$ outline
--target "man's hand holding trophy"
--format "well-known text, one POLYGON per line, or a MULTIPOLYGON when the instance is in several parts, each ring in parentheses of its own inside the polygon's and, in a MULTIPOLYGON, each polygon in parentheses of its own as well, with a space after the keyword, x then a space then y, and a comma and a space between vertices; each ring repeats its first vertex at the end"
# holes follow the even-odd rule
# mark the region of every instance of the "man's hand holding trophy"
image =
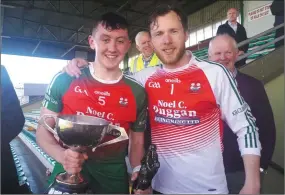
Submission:
POLYGON ((82 166, 86 159, 87 161, 88 157, 86 153, 80 153, 68 148, 68 149, 65 150, 64 153, 62 164, 67 173, 72 174, 78 173, 82 170, 82 166))
POLYGON ((75 194, 87 193, 88 189, 88 182, 84 180, 83 176, 80 173, 83 162, 88 159, 88 156, 84 153, 87 148, 91 148, 94 152, 96 148, 126 140, 128 139, 128 135, 124 129, 120 127, 112 125, 107 121, 103 119, 89 116, 77 115, 61 115, 57 116, 51 115, 42 115, 40 122, 44 127, 55 135, 68 149, 65 150, 62 161, 63 166, 66 172, 58 174, 55 180, 52 184, 48 189, 48 194, 64 194, 62 193, 70 194, 77 193, 75 194), (55 127, 51 128, 46 122, 46 118, 53 118, 55 122, 55 127), (101 142, 106 135, 111 135, 115 138, 103 143, 101 142))

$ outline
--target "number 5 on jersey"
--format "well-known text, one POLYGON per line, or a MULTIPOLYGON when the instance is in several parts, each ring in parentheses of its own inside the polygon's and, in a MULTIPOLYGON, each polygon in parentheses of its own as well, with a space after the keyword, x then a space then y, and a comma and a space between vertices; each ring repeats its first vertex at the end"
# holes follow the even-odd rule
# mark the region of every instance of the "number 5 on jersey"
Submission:
POLYGON ((104 96, 99 96, 98 99, 98 103, 103 106, 104 105, 106 104, 105 98, 107 97, 104 96))

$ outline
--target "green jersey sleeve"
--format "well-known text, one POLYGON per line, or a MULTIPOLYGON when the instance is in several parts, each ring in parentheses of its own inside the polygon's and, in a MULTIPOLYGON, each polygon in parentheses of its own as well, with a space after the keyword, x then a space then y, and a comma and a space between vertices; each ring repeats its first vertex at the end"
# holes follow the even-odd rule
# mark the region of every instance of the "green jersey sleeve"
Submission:
POLYGON ((70 84, 72 80, 72 77, 69 76, 65 73, 59 72, 54 76, 47 89, 45 95, 42 105, 43 107, 47 108, 47 109, 57 113, 61 112, 63 106, 62 99, 63 96, 68 89, 70 84))
POLYGON ((147 97, 145 92, 143 88, 143 93, 139 94, 141 95, 137 97, 137 114, 136 121, 132 124, 131 129, 136 132, 141 132, 145 131, 146 127, 147 113, 147 97))
POLYGON ((137 109, 136 112, 136 121, 133 122, 131 126, 131 129, 136 132, 141 132, 145 131, 146 127, 147 111, 147 107, 148 103, 147 100, 147 96, 144 88, 133 79, 133 78, 126 75, 125 76, 125 80, 127 84, 131 87, 133 93, 136 100, 137 109))

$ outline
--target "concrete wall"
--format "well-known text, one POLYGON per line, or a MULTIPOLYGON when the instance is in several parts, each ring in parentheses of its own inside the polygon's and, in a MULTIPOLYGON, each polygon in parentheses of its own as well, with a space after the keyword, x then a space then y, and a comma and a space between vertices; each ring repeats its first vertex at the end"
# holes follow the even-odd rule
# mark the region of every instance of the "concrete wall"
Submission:
POLYGON ((273 110, 276 128, 277 129, 276 142, 275 151, 272 160, 276 163, 284 168, 284 74, 282 74, 266 84, 265 87, 269 100, 273 110))
POLYGON ((273 27, 274 22, 275 18, 271 13, 270 9, 269 11, 270 11, 269 15, 262 17, 256 20, 250 21, 249 20, 248 12, 249 12, 255 9, 263 6, 272 3, 272 0, 266 0, 264 1, 245 1, 243 2, 244 22, 244 26, 247 32, 247 36, 250 37, 265 31, 273 27))

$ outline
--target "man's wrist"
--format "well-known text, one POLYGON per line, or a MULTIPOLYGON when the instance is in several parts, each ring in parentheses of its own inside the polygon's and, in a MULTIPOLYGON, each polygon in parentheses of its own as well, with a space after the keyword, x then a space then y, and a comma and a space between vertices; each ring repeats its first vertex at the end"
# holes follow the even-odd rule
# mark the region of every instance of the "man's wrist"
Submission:
POLYGON ((260 183, 260 179, 258 176, 258 179, 247 179, 245 180, 245 184, 243 185, 247 186, 250 186, 252 188, 259 189, 261 185, 260 183))
POLYGON ((62 147, 60 147, 56 155, 55 159, 58 163, 63 164, 64 162, 64 153, 66 149, 62 147))
POLYGON ((81 69, 82 69, 89 66, 90 65, 92 65, 92 63, 87 61, 83 64, 76 63, 78 64, 76 66, 81 69))
POLYGON ((132 173, 139 172, 141 168, 141 165, 137 165, 139 166, 134 167, 132 173))

